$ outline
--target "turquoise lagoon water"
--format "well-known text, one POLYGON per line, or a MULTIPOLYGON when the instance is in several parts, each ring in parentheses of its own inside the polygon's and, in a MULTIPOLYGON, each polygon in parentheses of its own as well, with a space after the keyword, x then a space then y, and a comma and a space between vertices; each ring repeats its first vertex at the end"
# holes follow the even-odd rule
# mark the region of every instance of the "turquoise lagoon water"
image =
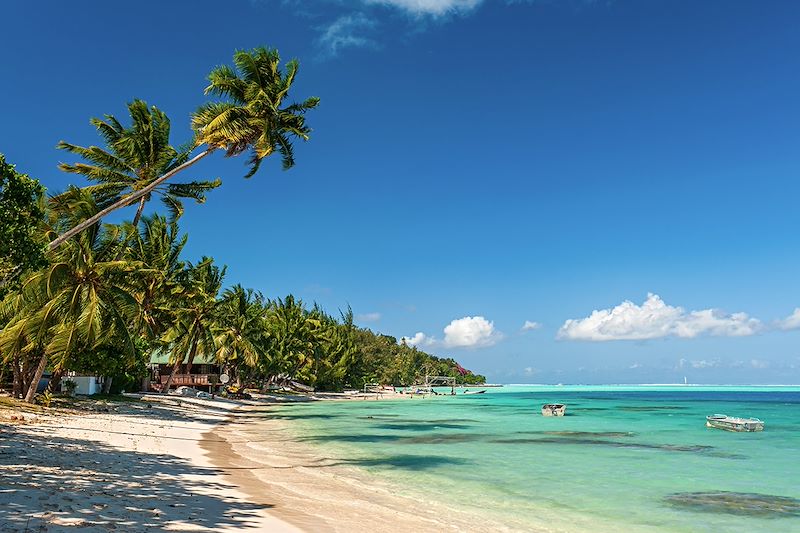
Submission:
POLYGON ((617 531, 800 532, 800 387, 659 387, 512 386, 488 390, 486 394, 446 396, 394 401, 317 402, 283 407, 279 415, 291 420, 296 437, 317 447, 324 455, 361 468, 367 474, 393 485, 398 492, 465 508, 519 529, 539 527, 556 531, 617 531), (767 422, 763 433, 734 433, 705 428, 705 416, 714 413, 758 417, 767 422), (569 415, 560 419, 540 416, 541 404, 549 402, 567 403, 569 415))

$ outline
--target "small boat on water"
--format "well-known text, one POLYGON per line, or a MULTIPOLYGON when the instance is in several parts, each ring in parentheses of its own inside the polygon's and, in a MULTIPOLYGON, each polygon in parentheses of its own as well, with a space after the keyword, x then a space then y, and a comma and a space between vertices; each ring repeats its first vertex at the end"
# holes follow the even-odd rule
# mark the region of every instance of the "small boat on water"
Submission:
POLYGON ((565 416, 566 406, 565 404, 544 404, 541 409, 542 415, 547 417, 554 416, 565 416))
POLYGON ((473 391, 467 390, 464 391, 463 394, 482 394, 486 392, 485 388, 484 390, 473 391))
POLYGON ((732 417, 722 414, 715 414, 706 417, 706 426, 708 427, 720 429, 728 431, 743 432, 750 432, 763 431, 764 427, 764 422, 756 418, 748 418, 732 417))

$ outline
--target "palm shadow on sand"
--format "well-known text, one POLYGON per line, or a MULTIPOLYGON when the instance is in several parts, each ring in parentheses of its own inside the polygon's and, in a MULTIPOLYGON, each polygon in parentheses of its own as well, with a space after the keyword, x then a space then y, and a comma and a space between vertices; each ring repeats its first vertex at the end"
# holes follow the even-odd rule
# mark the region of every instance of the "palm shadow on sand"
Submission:
POLYGON ((219 477, 228 475, 221 469, 197 467, 185 459, 171 455, 140 453, 118 449, 96 441, 49 436, 45 428, 18 428, 0 429, 0 523, 0 531, 44 531, 56 525, 82 531, 126 531, 147 529, 162 530, 172 522, 181 522, 185 531, 213 530, 221 527, 256 528, 258 511, 272 505, 256 505, 219 496, 200 493, 204 489, 220 487, 219 477))

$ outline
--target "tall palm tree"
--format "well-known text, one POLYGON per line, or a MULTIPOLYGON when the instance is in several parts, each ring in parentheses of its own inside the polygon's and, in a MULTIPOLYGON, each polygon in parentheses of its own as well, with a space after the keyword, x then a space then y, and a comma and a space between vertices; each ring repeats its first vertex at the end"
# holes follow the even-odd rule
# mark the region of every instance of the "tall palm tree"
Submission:
POLYGON ((315 352, 318 348, 319 334, 322 329, 322 319, 309 313, 301 300, 297 300, 290 294, 284 299, 277 299, 271 302, 268 308, 266 321, 269 338, 262 362, 265 372, 277 376, 287 377, 291 379, 306 378, 315 361, 315 352))
POLYGON ((177 223, 159 215, 143 218, 139 229, 130 225, 124 228, 128 236, 124 239, 127 243, 124 256, 127 260, 136 261, 142 265, 141 275, 134 277, 131 281, 131 288, 140 306, 140 313, 136 329, 145 337, 157 341, 174 322, 174 311, 181 306, 184 290, 181 280, 186 264, 179 258, 187 241, 187 235, 180 235, 177 223))
POLYGON ((173 367, 161 392, 168 392, 175 375, 182 364, 186 361, 188 373, 198 352, 213 354, 216 350, 214 334, 217 323, 217 298, 225 275, 226 267, 220 268, 214 264, 211 258, 203 257, 197 265, 188 264, 185 278, 183 282, 185 289, 182 296, 183 303, 175 312, 175 324, 163 335, 163 340, 170 348, 173 367))
POLYGON ((297 74, 299 63, 295 60, 288 61, 282 70, 278 53, 275 49, 257 48, 251 51, 237 51, 234 55, 234 67, 222 66, 213 70, 209 76, 209 85, 204 92, 220 97, 220 101, 207 103, 199 108, 191 120, 195 133, 195 148, 204 147, 200 153, 171 169, 144 187, 126 196, 102 210, 95 216, 64 233, 50 243, 50 249, 60 246, 63 242, 113 211, 131 204, 150 194, 175 174, 193 165, 218 149, 224 149, 227 156, 235 156, 247 151, 251 151, 249 178, 257 171, 263 159, 276 151, 282 155, 284 170, 293 167, 294 161, 291 138, 308 141, 311 131, 305 121, 305 112, 319 105, 319 99, 314 97, 284 106, 284 102, 297 74))
POLYGON ((264 342, 267 335, 263 303, 264 299, 262 295, 237 284, 225 291, 219 303, 215 341, 217 346, 216 357, 218 361, 232 365, 239 366, 243 364, 250 367, 256 366, 260 356, 264 351, 264 342))
MULTIPOLYGON (((13 310, 12 317, 0 334, 0 352, 7 357, 35 354, 38 358, 38 364, 25 397, 26 401, 31 402, 42 374, 49 361, 58 368, 79 352, 89 350, 113 340, 121 350, 134 353, 134 341, 128 325, 137 314, 137 302, 126 286, 126 279, 136 272, 138 265, 130 261, 116 260, 121 241, 115 227, 100 228, 95 226, 48 256, 50 264, 47 268, 32 274, 25 280, 21 289, 7 302, 3 302, 3 314, 13 310)), ((61 205, 72 206, 68 214, 54 214, 54 227, 64 223, 57 221, 67 216, 73 219, 82 213, 96 212, 95 200, 85 191, 72 187, 61 199, 61 205)))
MULTIPOLYGON (((112 115, 106 115, 106 120, 94 118, 90 121, 104 140, 107 147, 103 148, 97 146, 83 147, 61 141, 57 147, 79 155, 89 163, 62 164, 58 166, 63 171, 82 175, 95 184, 86 188, 96 196, 100 209, 124 201, 130 194, 144 189, 158 178, 184 164, 189 158, 192 149, 177 149, 169 144, 170 122, 166 114, 154 106, 148 107, 146 103, 137 99, 127 105, 132 124, 126 128, 112 115)), ((220 186, 221 180, 193 182, 162 184, 138 199, 138 205, 132 224, 137 226, 145 206, 154 194, 158 194, 175 219, 183 213, 182 197, 193 199, 200 203, 204 203, 206 192, 220 186)), ((128 199, 127 205, 137 201, 128 199)))

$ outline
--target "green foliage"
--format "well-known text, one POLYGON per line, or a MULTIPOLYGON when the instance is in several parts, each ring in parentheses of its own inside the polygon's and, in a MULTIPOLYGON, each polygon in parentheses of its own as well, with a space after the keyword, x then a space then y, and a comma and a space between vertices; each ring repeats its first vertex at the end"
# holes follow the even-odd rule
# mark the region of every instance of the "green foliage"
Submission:
POLYGON ((44 407, 50 407, 53 397, 52 392, 45 390, 45 391, 35 396, 35 403, 44 407))
POLYGON ((12 288, 23 272, 41 268, 46 264, 45 255, 45 241, 40 229, 40 224, 43 220, 44 214, 42 203, 44 188, 38 181, 16 171, 14 165, 6 163, 4 155, 0 154, 0 300, 12 288))
MULTIPOLYGON (((193 147, 177 149, 169 144, 170 122, 166 114, 154 106, 149 107, 142 100, 135 100, 127 105, 132 124, 126 128, 112 115, 106 115, 105 120, 94 118, 90 121, 106 144, 105 148, 95 146, 83 147, 61 141, 57 147, 81 156, 87 163, 60 164, 59 168, 66 172, 82 175, 95 184, 86 188, 95 198, 101 209, 118 201, 131 193, 142 189, 163 175, 188 161, 193 147)), ((200 204, 206 201, 205 193, 221 185, 221 180, 211 181, 194 181, 187 183, 164 183, 140 200, 140 206, 133 220, 134 226, 138 223, 142 208, 154 193, 159 195, 174 221, 183 213, 182 199, 193 199, 200 204)))
POLYGON ((68 371, 112 377, 113 390, 132 389, 146 373, 149 354, 158 348, 170 354, 174 373, 184 361, 191 365, 197 354, 212 355, 240 384, 261 385, 296 380, 323 390, 340 390, 373 382, 410 386, 428 374, 459 376, 459 381, 469 383, 484 379, 465 372, 453 359, 440 359, 398 342, 395 338, 355 327, 351 309, 334 317, 291 296, 273 301, 237 284, 221 293, 226 269, 205 256, 196 265, 180 258, 187 238, 180 234, 176 221, 183 212, 182 198, 204 202, 206 193, 220 185, 220 180, 167 184, 166 179, 217 149, 224 149, 228 157, 250 152, 248 178, 256 173, 263 159, 276 152, 281 155, 284 170, 294 166, 292 139, 308 140, 311 132, 304 115, 319 104, 318 97, 285 105, 299 67, 295 59, 282 64, 277 50, 258 48, 234 53, 234 67, 220 66, 211 72, 206 93, 221 99, 201 106, 191 117, 195 138, 191 146, 177 149, 170 144, 170 121, 162 111, 138 99, 128 104, 129 127, 110 115, 90 120, 105 145, 84 147, 62 141, 57 147, 79 156, 83 161, 59 165, 63 171, 84 176, 92 183, 84 189, 72 187, 45 202, 41 186, 0 159, 0 279, 21 273, 21 282, 14 286, 0 280, 0 294, 11 291, 0 303, 0 353, 3 362, 13 367, 16 390, 30 399, 45 365, 57 371, 68 371), (131 223, 100 225, 100 217, 135 202, 139 205, 131 223), (160 195, 170 216, 141 216, 152 194, 160 195), (190 159, 192 149, 204 144, 208 149, 190 159))
MULTIPOLYGON (((6 315, 8 323, 0 334, 0 352, 6 357, 32 352, 39 352, 59 367, 81 351, 94 349, 112 339, 121 350, 133 351, 133 337, 128 327, 129 317, 135 316, 137 304, 133 296, 127 289, 126 277, 138 270, 139 264, 115 259, 120 246, 118 226, 107 226, 99 229, 96 225, 48 256, 49 266, 26 276, 19 291, 12 295, 0 313, 6 315)), ((90 213, 97 209, 93 199, 88 192, 72 188, 61 197, 71 206, 82 205, 90 213)), ((74 217, 79 210, 73 208, 64 214, 52 205, 49 216, 57 226, 63 218, 74 217)))
POLYGON ((73 380, 69 378, 62 380, 62 385, 66 392, 69 396, 73 396, 75 391, 77 387, 77 383, 73 380))
POLYGON ((319 105, 319 98, 314 97, 282 107, 297 74, 299 63, 294 59, 287 62, 282 70, 277 50, 260 47, 249 51, 238 50, 234 55, 234 68, 226 65, 215 68, 209 75, 209 85, 204 92, 223 99, 205 104, 193 114, 192 125, 195 131, 197 145, 206 144, 211 147, 225 149, 227 156, 235 156, 249 150, 251 167, 246 177, 251 177, 257 172, 263 159, 276 151, 281 155, 284 171, 295 164, 291 137, 307 141, 312 130, 305 124, 305 112, 319 105))

